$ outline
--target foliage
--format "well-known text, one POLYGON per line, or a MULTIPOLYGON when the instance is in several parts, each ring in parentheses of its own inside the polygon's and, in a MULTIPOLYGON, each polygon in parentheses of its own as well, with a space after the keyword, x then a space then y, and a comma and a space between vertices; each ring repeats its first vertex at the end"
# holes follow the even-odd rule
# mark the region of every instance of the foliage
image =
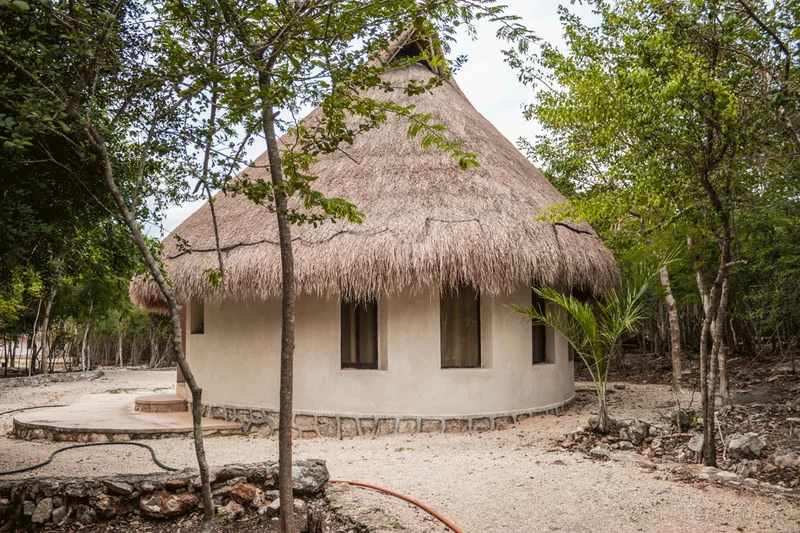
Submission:
POLYGON ((571 294, 566 294, 549 287, 533 288, 534 292, 545 302, 555 304, 556 308, 550 305, 523 307, 515 305, 511 308, 516 312, 531 319, 535 325, 545 325, 553 328, 564 336, 589 371, 598 394, 600 408, 598 424, 598 431, 607 432, 611 429, 605 400, 607 378, 613 359, 620 354, 622 342, 625 336, 639 328, 646 311, 645 298, 663 264, 654 269, 649 265, 640 262, 627 276, 621 289, 613 289, 601 298, 584 301, 571 294))

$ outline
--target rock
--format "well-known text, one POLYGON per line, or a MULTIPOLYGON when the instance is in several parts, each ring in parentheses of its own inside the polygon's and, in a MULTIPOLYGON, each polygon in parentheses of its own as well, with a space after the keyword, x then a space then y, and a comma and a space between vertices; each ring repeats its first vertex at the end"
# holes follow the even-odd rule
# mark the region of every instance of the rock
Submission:
POLYGON ((702 451, 703 445, 703 434, 692 436, 687 445, 692 452, 699 453, 702 451))
POLYGON ((268 505, 266 512, 267 516, 276 516, 279 514, 280 506, 280 500, 281 499, 277 498, 268 505))
MULTIPOLYGON (((588 427, 593 431, 598 431, 599 425, 599 417, 595 415, 588 417, 588 427)), ((612 419, 609 419, 609 426, 611 430, 616 426, 616 422, 612 419)))
POLYGON ((728 456, 732 459, 749 458, 757 458, 761 456, 763 449, 767 442, 756 433, 751 432, 743 435, 739 434, 734 434, 730 436, 727 445, 728 456))
POLYGON ((644 468, 655 469, 655 465, 644 456, 640 454, 631 452, 618 452, 610 454, 610 459, 617 462, 626 463, 632 463, 644 468))
POLYGON ((292 472, 293 489, 295 494, 299 496, 313 496, 319 494, 329 479, 329 474, 324 460, 314 459, 305 461, 301 460, 294 461, 292 472))
POLYGON ((661 413, 662 418, 667 422, 676 427, 679 431, 683 431, 689 428, 690 422, 689 414, 685 411, 677 409, 673 409, 661 413))
POLYGON ((793 451, 782 453, 777 453, 770 457, 770 461, 775 467, 800 470, 800 453, 793 451))
POLYGON ((93 524, 97 519, 96 511, 91 507, 87 505, 78 505, 76 509, 76 521, 83 525, 93 524))
POLYGON ((236 520, 244 515, 245 511, 244 507, 232 499, 228 504, 222 507, 217 508, 217 513, 221 516, 230 521, 236 520))
POLYGON ((100 493, 95 496, 91 503, 93 508, 107 518, 109 518, 119 515, 122 505, 120 497, 106 494, 104 493, 100 493))
POLYGON ((114 493, 126 496, 132 494, 134 490, 133 486, 127 483, 119 481, 113 480, 106 480, 105 484, 108 489, 114 493))
POLYGON ((258 490, 254 485, 247 483, 241 483, 241 482, 230 488, 230 497, 239 504, 246 507, 251 505, 256 496, 258 490))
POLYGON ((26 516, 30 516, 34 513, 36 506, 36 504, 32 501, 25 501, 23 504, 23 515, 26 516))
POLYGON ((641 444, 648 435, 650 426, 646 421, 634 420, 627 424, 620 429, 619 434, 620 439, 629 441, 635 445, 641 444))
POLYGON ((625 440, 623 440, 618 443, 618 449, 623 450, 629 450, 634 448, 634 446, 632 442, 625 440))
POLYGON ((166 489, 171 490, 175 490, 186 487, 186 481, 182 479, 172 479, 167 481, 165 485, 166 489))
POLYGON ((606 445, 603 444, 591 449, 589 453, 592 457, 601 458, 608 458, 610 453, 610 448, 606 445))
POLYGON ((61 524, 62 520, 64 520, 68 513, 68 508, 65 506, 61 506, 54 509, 52 513, 52 519, 54 524, 59 525, 61 524))
POLYGON ((200 500, 197 495, 189 493, 174 494, 166 491, 158 491, 148 495, 144 495, 140 498, 139 507, 146 515, 152 518, 171 518, 184 515, 195 510, 199 504, 200 500))
POLYGON ((44 524, 50 519, 53 509, 53 505, 52 498, 43 498, 36 506, 31 517, 31 523, 44 524))

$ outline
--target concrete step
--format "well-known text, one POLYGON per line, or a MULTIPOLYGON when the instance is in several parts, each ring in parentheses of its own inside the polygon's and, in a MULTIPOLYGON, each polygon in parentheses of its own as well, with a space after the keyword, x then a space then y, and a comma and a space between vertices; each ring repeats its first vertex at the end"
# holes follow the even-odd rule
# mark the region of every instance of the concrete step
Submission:
POLYGON ((188 406, 186 400, 176 394, 154 394, 152 395, 140 396, 135 399, 135 411, 142 412, 161 413, 184 412, 188 410, 188 406))

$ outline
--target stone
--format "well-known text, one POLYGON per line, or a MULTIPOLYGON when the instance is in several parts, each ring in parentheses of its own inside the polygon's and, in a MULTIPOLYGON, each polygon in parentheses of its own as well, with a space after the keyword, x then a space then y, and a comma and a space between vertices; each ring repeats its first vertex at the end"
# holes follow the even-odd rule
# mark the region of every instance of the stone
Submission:
POLYGON ((217 514, 229 521, 233 521, 238 519, 244 515, 245 511, 244 507, 232 499, 227 505, 217 508, 217 514))
POLYGON ((477 418, 472 420, 472 430, 478 432, 483 432, 491 430, 491 419, 487 418, 477 418))
POLYGON ((421 420, 421 426, 420 431, 423 433, 442 433, 442 420, 421 420))
POLYGON ((266 511, 267 516, 276 516, 279 514, 280 506, 280 500, 281 499, 277 498, 269 504, 266 511))
POLYGON ((61 523, 66 517, 68 513, 68 507, 63 505, 54 509, 52 513, 52 519, 53 523, 57 525, 61 525, 61 523))
POLYGON ((93 508, 105 517, 109 518, 119 515, 122 507, 122 503, 119 496, 111 495, 101 493, 96 495, 91 502, 93 508))
POLYGON ((609 455, 610 459, 616 462, 627 463, 631 463, 644 468, 655 469, 655 465, 644 456, 640 454, 632 452, 616 452, 609 455))
POLYGON ((311 459, 306 461, 302 460, 293 461, 292 478, 292 483, 295 494, 299 496, 314 496, 320 493, 329 479, 329 474, 324 460, 315 459, 311 459))
POLYGON ((335 417, 330 417, 319 416, 317 419, 317 425, 320 435, 324 437, 337 437, 337 425, 335 417))
POLYGON ((641 444, 648 435, 650 426, 646 421, 634 420, 628 423, 625 423, 619 431, 619 435, 620 439, 629 441, 635 445, 641 444))
POLYGON ((775 467, 782 468, 800 470, 800 454, 795 451, 790 451, 788 452, 779 452, 770 457, 770 461, 775 467))
POLYGON ((196 495, 191 493, 186 493, 176 494, 165 491, 157 491, 151 494, 141 496, 139 503, 139 508, 148 516, 152 518, 173 518, 187 514, 195 510, 198 506, 200 502, 200 498, 196 495))
POLYGON ((357 424, 355 419, 351 418, 340 418, 340 433, 341 437, 354 437, 358 435, 357 424))
POLYGON ((591 449, 589 453, 592 457, 599 458, 608 458, 610 454, 610 448, 606 445, 603 444, 591 449))
POLYGON ((30 516, 34 513, 36 506, 35 502, 26 500, 23 504, 23 515, 26 516, 30 516))
POLYGON ((468 429, 468 425, 467 420, 463 419, 449 419, 445 421, 445 433, 465 433, 468 429))
POLYGON ((246 507, 251 505, 256 496, 258 488, 253 485, 248 483, 238 483, 230 488, 230 497, 239 504, 246 507))
POLYGON ((394 434, 395 430, 395 419, 384 418, 378 420, 376 428, 376 434, 380 436, 394 434))
POLYGON ((661 416, 665 421, 674 426, 680 431, 683 431, 689 428, 690 423, 690 419, 689 415, 685 410, 673 409, 662 412, 661 416))
POLYGON ((503 430, 508 428, 514 424, 513 418, 510 416, 502 416, 495 418, 495 430, 503 430))
POLYGON ((150 492, 155 491, 156 487, 153 483, 147 481, 143 482, 139 485, 141 491, 146 492, 150 492))
POLYGON ((375 420, 372 418, 360 418, 361 435, 373 435, 375 428, 375 420))
POLYGON ((399 423, 398 429, 398 433, 403 434, 413 434, 417 432, 417 419, 401 419, 399 423))
POLYGON ((118 494, 126 496, 134 492, 134 487, 128 483, 120 481, 114 480, 106 480, 105 483, 106 487, 112 492, 118 494))
POLYGON ((97 515, 94 509, 90 506, 81 504, 76 507, 76 521, 83 525, 88 525, 94 523, 97 519, 97 515))
POLYGON ((694 436, 690 438, 687 445, 689 450, 695 453, 701 453, 703 446, 703 435, 699 434, 694 436))
POLYGON ((617 446, 619 450, 629 450, 634 448, 634 444, 632 442, 625 440, 620 440, 617 446))
POLYGON ((767 442, 756 433, 750 432, 743 435, 738 433, 730 436, 727 445, 728 455, 731 459, 752 458, 756 458, 761 457, 763 449, 767 442))
POLYGON ((108 438, 105 434, 97 433, 93 433, 91 434, 90 434, 88 439, 90 443, 101 443, 108 442, 108 438))
POLYGON ((185 488, 187 484, 186 480, 180 479, 171 479, 166 482, 165 487, 169 490, 173 490, 173 491, 178 489, 185 488))
POLYGON ((304 430, 302 431, 301 432, 301 437, 306 439, 310 438, 314 438, 318 437, 318 434, 316 430, 304 430))
POLYGON ((315 428, 315 417, 312 415, 295 415, 295 425, 301 430, 309 430, 315 428))
POLYGON ((31 522, 37 524, 45 524, 51 517, 53 509, 53 503, 52 498, 42 498, 36 506, 31 516, 31 522))

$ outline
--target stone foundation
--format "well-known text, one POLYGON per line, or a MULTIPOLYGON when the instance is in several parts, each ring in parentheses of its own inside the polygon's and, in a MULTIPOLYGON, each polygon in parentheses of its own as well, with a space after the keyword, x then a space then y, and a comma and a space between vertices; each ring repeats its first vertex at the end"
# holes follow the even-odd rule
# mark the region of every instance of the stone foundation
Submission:
MULTIPOLYGON (((45 439, 55 441, 86 443, 115 442, 123 442, 132 440, 186 437, 192 438, 193 434, 191 430, 183 431, 139 432, 134 434, 122 432, 106 432, 93 430, 87 431, 82 431, 74 429, 56 429, 44 428, 34 425, 30 425, 14 420, 13 433, 16 437, 26 440, 34 440, 45 439)), ((203 431, 205 437, 241 434, 241 430, 226 430, 212 429, 203 431)))
POLYGON ((0 380, 0 388, 7 388, 31 386, 36 386, 48 383, 57 383, 83 381, 92 381, 105 375, 102 369, 96 369, 96 370, 84 372, 70 372, 46 374, 42 374, 26 377, 5 378, 0 380))
MULTIPOLYGON (((173 519, 201 509, 199 472, 193 468, 180 471, 137 475, 125 475, 91 478, 35 478, 0 481, 0 526, 9 526, 13 530, 40 530, 44 528, 85 525, 100 522, 131 513, 158 519, 173 519)), ((277 498, 278 476, 278 462, 269 462, 247 465, 235 464, 212 470, 211 483, 214 500, 218 507, 238 498, 241 504, 243 493, 261 493, 258 504, 265 504, 277 498)), ((293 485, 297 497, 315 498, 321 496, 329 475, 324 461, 312 460, 293 462, 293 485)))
MULTIPOLYGON (((473 433, 504 429, 538 414, 546 414, 555 415, 564 412, 574 401, 574 395, 562 403, 543 407, 511 412, 469 415, 444 416, 428 415, 360 415, 317 413, 296 411, 293 416, 293 438, 309 438, 322 437, 339 438, 363 436, 377 436, 397 434, 436 433, 473 433)), ((276 434, 279 424, 279 414, 277 410, 227 405, 203 404, 203 416, 233 422, 240 422, 245 432, 268 436, 276 434)))

